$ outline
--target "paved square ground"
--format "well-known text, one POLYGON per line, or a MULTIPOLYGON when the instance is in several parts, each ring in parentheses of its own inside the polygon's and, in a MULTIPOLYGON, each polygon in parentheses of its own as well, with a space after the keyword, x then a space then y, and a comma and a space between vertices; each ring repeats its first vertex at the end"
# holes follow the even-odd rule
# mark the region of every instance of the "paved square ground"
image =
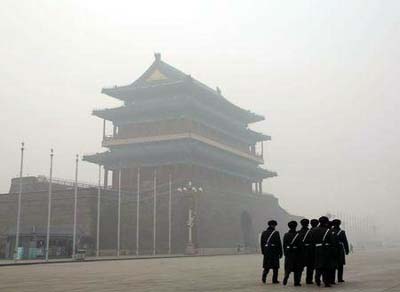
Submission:
POLYGON ((72 263, 64 263, 22 266, 16 266, 0 267, 0 291, 10 292, 37 291, 43 292, 72 291, 159 291, 167 292, 188 291, 317 291, 322 290, 329 291, 400 292, 400 249, 387 249, 385 250, 363 251, 357 252, 349 257, 345 273, 345 278, 347 282, 329 289, 312 286, 294 287, 290 281, 287 287, 269 284, 265 285, 260 283, 261 264, 262 258, 258 255, 219 256, 207 257, 198 257, 111 261, 72 263))

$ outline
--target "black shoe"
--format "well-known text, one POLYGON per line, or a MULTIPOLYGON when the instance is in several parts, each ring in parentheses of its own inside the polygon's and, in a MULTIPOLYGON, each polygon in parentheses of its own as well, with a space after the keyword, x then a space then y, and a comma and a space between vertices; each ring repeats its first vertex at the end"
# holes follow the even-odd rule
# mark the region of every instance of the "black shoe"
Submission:
POLYGON ((342 279, 338 280, 339 284, 340 283, 346 282, 342 279))
POLYGON ((273 281, 272 284, 279 284, 281 282, 279 281, 273 281))
POLYGON ((325 287, 331 287, 331 285, 329 284, 325 284, 325 287))
POLYGON ((283 285, 286 286, 288 281, 287 277, 286 279, 285 277, 283 280, 283 285))
POLYGON ((298 287, 302 286, 300 283, 297 283, 293 285, 298 287))
POLYGON ((317 286, 320 287, 321 286, 321 282, 320 281, 316 281, 317 286))
POLYGON ((314 284, 313 281, 307 281, 306 284, 314 284))
POLYGON ((263 273, 262 276, 262 283, 266 284, 266 274, 263 273))

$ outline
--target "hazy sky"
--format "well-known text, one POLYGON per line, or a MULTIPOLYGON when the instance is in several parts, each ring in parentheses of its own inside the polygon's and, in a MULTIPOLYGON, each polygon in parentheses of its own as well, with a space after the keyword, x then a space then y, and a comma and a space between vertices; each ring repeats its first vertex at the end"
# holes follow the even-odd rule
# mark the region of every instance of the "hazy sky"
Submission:
MULTIPOLYGON (((91 114, 92 109, 112 106, 120 104, 99 92, 102 87, 127 84, 135 80, 152 62, 154 52, 161 52, 164 60, 212 87, 219 86, 224 96, 240 106, 266 116, 266 120, 252 127, 273 136, 267 145, 266 166, 280 175, 265 182, 264 190, 276 194, 283 206, 293 213, 316 216, 328 210, 340 210, 355 214, 375 216, 380 222, 395 216, 400 208, 400 140, 399 136, 400 82, 400 1, 341 1, 192 1, 22 1, 3 1, 0 13, 0 122, 2 126, 0 149, 0 192, 8 192, 11 177, 18 175, 20 141, 26 142, 25 175, 48 174, 49 148, 55 148, 55 177, 74 178, 74 155, 101 151, 102 121, 91 114)), ((96 182, 97 166, 81 162, 80 180, 96 182)))

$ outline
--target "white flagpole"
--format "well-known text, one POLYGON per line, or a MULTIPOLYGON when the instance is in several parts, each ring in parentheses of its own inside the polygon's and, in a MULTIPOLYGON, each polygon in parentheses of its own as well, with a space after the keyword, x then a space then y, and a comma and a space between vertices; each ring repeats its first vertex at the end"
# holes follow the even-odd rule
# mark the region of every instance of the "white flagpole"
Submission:
POLYGON ((137 173, 137 195, 136 214, 136 254, 138 257, 139 253, 139 229, 140 223, 139 225, 140 215, 140 175, 140 168, 138 168, 137 173))
POLYGON ((74 213, 73 232, 73 241, 72 248, 73 246, 72 254, 72 258, 75 259, 76 253, 76 237, 77 217, 77 206, 78 186, 78 167, 79 157, 77 153, 76 158, 75 177, 74 196, 74 213))
POLYGON ((24 149, 24 142, 22 142, 21 145, 21 153, 19 181, 18 203, 17 210, 17 218, 16 235, 15 252, 14 259, 17 260, 19 243, 20 229, 21 206, 22 192, 22 183, 23 169, 24 149))
POLYGON ((117 255, 119 258, 120 254, 120 234, 121 216, 121 175, 122 169, 119 169, 118 178, 118 211, 117 236, 117 255))
POLYGON ((172 212, 171 213, 172 209, 172 178, 170 173, 169 175, 169 194, 168 211, 169 234, 168 241, 168 253, 171 254, 171 240, 172 222, 172 216, 171 218, 172 212))
POLYGON ((157 254, 156 253, 156 222, 157 218, 156 214, 157 206, 157 200, 156 181, 156 177, 157 173, 155 169, 154 172, 154 176, 153 187, 154 191, 153 198, 154 199, 153 206, 153 255, 157 254))
POLYGON ((101 165, 99 165, 99 171, 98 184, 97 203, 97 223, 96 243, 96 257, 99 257, 99 253, 100 249, 99 250, 100 228, 100 212, 101 194, 101 165))
POLYGON ((45 260, 48 261, 49 257, 49 252, 50 234, 51 214, 51 207, 52 187, 52 182, 53 162, 53 155, 54 157, 53 149, 51 149, 50 158, 50 171, 49 182, 48 201, 48 210, 47 227, 46 246, 46 251, 45 260))

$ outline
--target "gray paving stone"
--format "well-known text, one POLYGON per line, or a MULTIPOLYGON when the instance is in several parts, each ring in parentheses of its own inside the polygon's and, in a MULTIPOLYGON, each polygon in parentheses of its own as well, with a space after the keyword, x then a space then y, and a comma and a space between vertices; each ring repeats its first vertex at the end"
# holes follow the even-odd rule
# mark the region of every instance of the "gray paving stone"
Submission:
POLYGON ((13 292, 34 291, 47 292, 70 291, 161 291, 165 292, 174 291, 302 291, 329 291, 400 292, 400 249, 388 249, 386 250, 360 251, 350 256, 346 268, 345 274, 347 282, 330 289, 320 288, 314 286, 304 285, 298 288, 293 287, 290 281, 287 287, 269 284, 265 285, 260 283, 261 264, 262 258, 258 255, 218 256, 208 257, 174 258, 129 260, 73 263, 61 263, 45 265, 15 266, 8 266, 0 267, 0 291, 13 292))

